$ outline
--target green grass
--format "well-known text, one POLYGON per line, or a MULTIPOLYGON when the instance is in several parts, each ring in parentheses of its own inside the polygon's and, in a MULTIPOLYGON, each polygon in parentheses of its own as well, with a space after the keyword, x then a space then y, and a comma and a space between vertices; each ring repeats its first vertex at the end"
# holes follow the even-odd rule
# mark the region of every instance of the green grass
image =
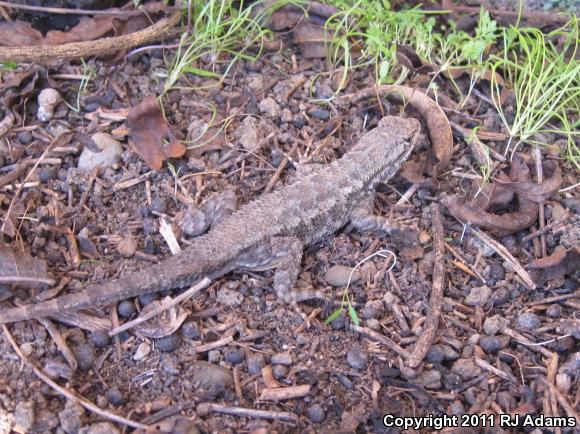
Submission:
POLYGON ((494 55, 492 70, 502 75, 514 94, 515 102, 513 113, 509 113, 501 102, 501 87, 492 73, 492 95, 497 110, 510 136, 505 152, 515 152, 521 143, 541 144, 534 140, 534 135, 540 133, 555 133, 565 136, 568 141, 568 159, 580 168, 579 150, 574 141, 578 136, 580 105, 580 64, 576 59, 578 52, 578 20, 574 16, 566 26, 546 35, 537 29, 529 28, 520 29, 512 27, 503 31, 503 46, 499 55, 494 55), (552 41, 563 41, 557 48, 552 41), (553 120, 559 121, 560 126, 554 125, 553 120))

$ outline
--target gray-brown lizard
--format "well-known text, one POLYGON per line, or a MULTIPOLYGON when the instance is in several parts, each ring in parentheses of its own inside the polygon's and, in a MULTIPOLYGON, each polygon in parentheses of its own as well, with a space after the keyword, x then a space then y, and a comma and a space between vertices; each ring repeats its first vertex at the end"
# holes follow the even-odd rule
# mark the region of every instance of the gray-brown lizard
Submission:
POLYGON ((304 246, 312 244, 333 233, 349 222, 360 230, 378 230, 393 235, 405 229, 390 224, 385 218, 372 214, 372 204, 376 186, 393 176, 410 154, 420 129, 417 119, 386 117, 381 119, 378 126, 364 135, 354 147, 341 158, 329 165, 315 171, 276 191, 263 195, 241 207, 238 211, 218 223, 207 233, 196 238, 191 246, 178 255, 166 259, 143 270, 135 272, 101 283, 88 286, 84 290, 39 303, 0 311, 0 323, 5 323, 53 315, 58 313, 100 306, 142 294, 189 285, 203 277, 216 278, 236 269, 255 269, 276 268, 273 287, 281 301, 294 304, 302 298, 293 288, 297 278, 304 246))

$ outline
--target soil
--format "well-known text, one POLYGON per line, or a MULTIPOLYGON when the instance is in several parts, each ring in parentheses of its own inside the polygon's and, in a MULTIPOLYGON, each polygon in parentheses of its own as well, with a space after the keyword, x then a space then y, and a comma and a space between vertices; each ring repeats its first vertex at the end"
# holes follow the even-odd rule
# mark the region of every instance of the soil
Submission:
MULTIPOLYGON (((112 340, 87 322, 82 328, 55 322, 26 321, 7 326, 25 356, 49 377, 105 410, 153 427, 149 432, 401 432, 383 425, 383 416, 442 416, 478 414, 477 427, 448 430, 452 432, 532 432, 532 428, 499 428, 497 413, 571 416, 558 403, 567 402, 577 414, 580 408, 578 328, 578 279, 573 274, 549 280, 531 291, 508 263, 449 215, 444 213, 445 241, 462 259, 446 252, 443 309, 436 337, 424 362, 416 370, 406 367, 403 357, 354 329, 351 318, 343 314, 327 325, 324 320, 339 306, 344 286, 331 287, 328 272, 338 265, 351 266, 378 250, 391 247, 388 238, 346 229, 305 251, 297 288, 325 290, 328 305, 300 305, 310 321, 277 300, 271 289, 273 272, 234 272, 216 281, 182 305, 188 317, 172 334, 153 339, 132 328, 112 340), (226 414, 207 403, 229 407, 291 414, 291 420, 273 420, 250 414, 239 416, 226 414), (308 386, 306 395, 278 401, 260 400, 264 390, 308 386), (61 336, 79 367, 73 369, 54 337, 61 336), (496 428, 483 428, 483 415, 496 418, 496 428), (483 280, 456 264, 462 261, 473 266, 483 280), (549 391, 554 379, 559 395, 549 391)), ((19 215, 15 237, 4 236, 4 241, 44 261, 58 283, 68 282, 62 293, 139 268, 172 254, 158 227, 167 220, 184 248, 190 238, 182 228, 188 214, 219 193, 233 189, 242 204, 260 195, 274 178, 274 189, 292 180, 302 165, 331 162, 340 156, 384 114, 405 115, 402 106, 382 100, 382 106, 333 102, 322 106, 312 100, 333 96, 340 78, 323 60, 301 59, 299 48, 289 45, 280 52, 268 52, 256 62, 239 61, 224 83, 188 74, 181 80, 191 88, 171 90, 163 99, 165 117, 173 132, 190 148, 184 157, 168 161, 162 169, 153 172, 127 144, 124 122, 95 116, 136 106, 145 96, 161 94, 166 65, 160 51, 144 52, 125 61, 89 60, 86 65, 62 61, 45 69, 64 100, 47 123, 36 119, 38 86, 15 109, 22 118, 5 135, 0 146, 0 176, 13 172, 24 159, 38 160, 59 131, 72 131, 69 141, 36 168, 17 197, 11 183, 0 186, 0 216, 4 219, 12 202, 19 215), (98 132, 112 133, 124 146, 117 162, 93 175, 77 168, 87 137, 98 132), (78 79, 88 68, 96 71, 77 107, 78 79), (68 231, 76 237, 81 259, 77 264, 68 231), (135 178, 140 181, 123 189, 115 188, 135 178), (204 127, 226 119, 222 129, 204 127)), ((362 326, 388 338, 411 352, 429 309, 433 262, 432 203, 443 193, 457 193, 469 187, 468 181, 445 171, 438 185, 421 186, 402 206, 395 203, 412 185, 399 175, 382 187, 375 203, 375 212, 421 228, 424 252, 414 257, 399 257, 391 272, 387 258, 374 257, 362 266, 359 279, 349 289, 362 326)), ((0 338, 0 432, 70 433, 119 432, 122 427, 78 406, 40 380, 14 351, 4 332, 0 338)), ((545 239, 549 254, 577 229, 580 199, 575 189, 554 195, 545 205, 546 218, 564 207, 573 217, 547 235, 545 239)), ((124 323, 155 299, 180 292, 167 291, 87 312, 95 318, 124 323)), ((523 241, 530 228, 498 240, 525 266, 535 258, 534 241, 523 241)), ((489 104, 474 94, 466 104, 468 116, 500 132, 503 124, 489 104)), ((467 174, 476 166, 464 142, 457 138, 450 167, 467 174)), ((345 94, 372 85, 373 71, 359 70, 351 74, 345 94)), ((36 290, 2 288, 0 297, 8 307, 16 295, 27 303, 36 290)), ((564 187, 577 183, 577 174, 571 165, 560 159, 564 187)), ((450 120, 465 123, 465 116, 448 112, 450 120)), ((415 153, 425 152, 429 139, 425 136, 415 153)), ((488 142, 502 154, 504 142, 488 142)), ((27 68, 21 65, 2 82, 27 68)))

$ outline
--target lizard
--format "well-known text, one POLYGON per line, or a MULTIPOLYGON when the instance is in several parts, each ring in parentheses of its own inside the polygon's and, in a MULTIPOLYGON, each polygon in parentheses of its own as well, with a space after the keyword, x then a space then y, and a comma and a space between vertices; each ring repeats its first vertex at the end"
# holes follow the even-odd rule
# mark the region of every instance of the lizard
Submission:
MULTIPOLYGON (((377 185, 391 178, 411 153, 421 128, 418 119, 387 116, 381 119, 376 127, 363 134, 357 143, 340 158, 276 190, 264 194, 240 207, 238 211, 217 222, 208 232, 195 238, 190 245, 179 254, 167 258, 142 270, 128 273, 101 283, 89 284, 84 289, 34 304, 29 304, 0 311, 0 324, 49 316, 108 304, 143 294, 190 285, 204 277, 215 279, 237 269, 262 270, 274 267, 273 288, 280 301, 294 305, 312 294, 292 290, 298 276, 304 247, 315 243, 332 234, 348 223, 358 230, 374 230, 393 236, 405 236, 410 229, 391 224, 384 216, 374 215, 372 208, 377 185)), ((316 291, 316 298, 324 298, 316 291)))

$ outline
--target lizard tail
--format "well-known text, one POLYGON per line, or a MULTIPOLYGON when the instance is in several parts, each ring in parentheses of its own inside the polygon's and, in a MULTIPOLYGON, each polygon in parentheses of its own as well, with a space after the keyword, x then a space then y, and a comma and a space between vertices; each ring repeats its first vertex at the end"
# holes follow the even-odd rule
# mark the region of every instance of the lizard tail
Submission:
POLYGON ((88 286, 83 290, 38 303, 21 306, 0 311, 0 324, 8 323, 55 315, 61 312, 69 312, 87 308, 98 307, 128 298, 161 290, 167 288, 172 288, 184 286, 197 280, 203 269, 203 261, 198 262, 195 267, 192 263, 187 269, 180 265, 184 258, 183 253, 151 266, 144 270, 133 272, 119 278, 106 281, 102 283, 88 286))

